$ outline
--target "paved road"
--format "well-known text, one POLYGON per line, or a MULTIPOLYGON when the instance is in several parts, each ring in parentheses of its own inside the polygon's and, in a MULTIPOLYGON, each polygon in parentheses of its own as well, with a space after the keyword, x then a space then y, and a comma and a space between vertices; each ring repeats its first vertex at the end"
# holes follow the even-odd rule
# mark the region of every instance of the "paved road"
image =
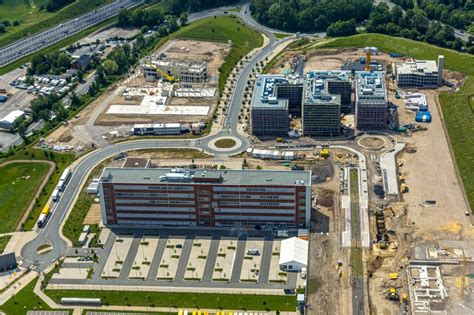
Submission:
POLYGON ((77 33, 91 26, 101 22, 117 14, 123 8, 130 8, 142 3, 144 0, 117 0, 117 1, 109 5, 100 8, 94 11, 56 26, 40 33, 16 42, 0 50, 0 68, 12 62, 30 54, 45 48, 77 33))

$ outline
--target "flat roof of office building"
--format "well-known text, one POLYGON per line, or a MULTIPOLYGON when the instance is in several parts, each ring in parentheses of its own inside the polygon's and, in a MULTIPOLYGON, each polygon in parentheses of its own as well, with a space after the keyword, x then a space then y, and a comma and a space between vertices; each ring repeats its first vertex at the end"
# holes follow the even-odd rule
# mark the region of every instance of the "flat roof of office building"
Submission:
POLYGON ((396 70, 398 74, 407 74, 422 75, 420 76, 427 75, 438 75, 438 66, 435 60, 414 60, 402 63, 398 63, 396 66, 396 70))
POLYGON ((330 81, 341 81, 350 82, 350 71, 338 70, 333 71, 321 70, 316 70, 314 71, 310 71, 306 74, 305 79, 304 97, 305 103, 326 103, 330 102, 333 103, 340 102, 340 97, 337 99, 333 97, 328 92, 328 87, 327 83, 330 81))
POLYGON ((302 82, 298 79, 291 79, 283 75, 269 74, 271 75, 257 75, 256 82, 253 95, 252 104, 252 108, 280 109, 284 109, 288 108, 288 99, 278 99, 276 93, 276 84, 297 84, 302 82))
POLYGON ((363 101, 367 103, 375 102, 379 103, 381 99, 387 101, 387 96, 385 82, 385 73, 382 71, 356 71, 355 87, 356 97, 356 101, 363 101))
POLYGON ((297 185, 306 186, 311 185, 311 171, 302 170, 298 171, 243 170, 220 170, 198 169, 147 168, 114 168, 106 167, 101 176, 101 181, 105 182, 131 184, 157 184, 161 183, 174 184, 181 184, 185 183, 196 184, 203 184, 216 183, 228 185, 241 185, 292 186, 297 185))

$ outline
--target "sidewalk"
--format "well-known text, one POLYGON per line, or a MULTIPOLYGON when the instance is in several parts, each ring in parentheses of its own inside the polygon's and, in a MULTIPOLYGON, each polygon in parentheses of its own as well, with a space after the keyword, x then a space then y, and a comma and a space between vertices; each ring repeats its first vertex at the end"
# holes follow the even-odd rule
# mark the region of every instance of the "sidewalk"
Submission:
POLYGON ((6 290, 0 294, 0 305, 2 305, 6 302, 14 295, 15 295, 34 279, 37 277, 37 273, 32 271, 26 275, 22 277, 16 282, 6 290))

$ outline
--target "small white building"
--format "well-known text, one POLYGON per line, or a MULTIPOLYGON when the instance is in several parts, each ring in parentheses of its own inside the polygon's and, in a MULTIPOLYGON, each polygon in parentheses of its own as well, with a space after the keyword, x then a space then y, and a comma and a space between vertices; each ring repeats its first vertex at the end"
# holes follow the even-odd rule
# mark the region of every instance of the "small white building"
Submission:
POLYGON ((0 120, 0 128, 9 129, 11 128, 16 119, 17 119, 24 116, 25 114, 25 112, 20 110, 14 110, 0 120))
POLYGON ((283 240, 281 243, 280 255, 279 264, 280 269, 286 271, 301 271, 301 269, 307 267, 308 255, 308 241, 297 237, 294 237, 283 240))

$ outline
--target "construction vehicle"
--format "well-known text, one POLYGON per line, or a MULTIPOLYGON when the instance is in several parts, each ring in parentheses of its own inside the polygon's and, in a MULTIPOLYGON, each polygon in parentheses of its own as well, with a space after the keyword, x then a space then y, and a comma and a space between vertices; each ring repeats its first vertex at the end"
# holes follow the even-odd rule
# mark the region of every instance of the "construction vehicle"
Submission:
POLYGON ((408 297, 406 293, 403 293, 400 300, 401 303, 406 305, 407 303, 408 305, 408 297))
POLYGON ((398 279, 399 275, 398 273, 389 273, 389 278, 390 280, 394 280, 398 279))
POLYGON ((171 82, 176 82, 178 81, 175 77, 168 74, 164 71, 163 71, 153 64, 151 63, 145 63, 147 66, 153 69, 165 79, 166 81, 171 82))
POLYGON ((400 174, 399 179, 400 184, 405 183, 405 180, 403 176, 401 175, 400 174))
POLYGON ((407 185, 405 183, 401 183, 400 188, 400 192, 403 193, 408 193, 409 190, 407 185))
POLYGON ((322 158, 328 158, 329 156, 329 146, 327 145, 322 145, 321 150, 320 148, 319 156, 322 158))
POLYGON ((400 299, 400 297, 396 289, 392 287, 391 289, 390 287, 387 297, 387 299, 391 301, 399 301, 400 299))

